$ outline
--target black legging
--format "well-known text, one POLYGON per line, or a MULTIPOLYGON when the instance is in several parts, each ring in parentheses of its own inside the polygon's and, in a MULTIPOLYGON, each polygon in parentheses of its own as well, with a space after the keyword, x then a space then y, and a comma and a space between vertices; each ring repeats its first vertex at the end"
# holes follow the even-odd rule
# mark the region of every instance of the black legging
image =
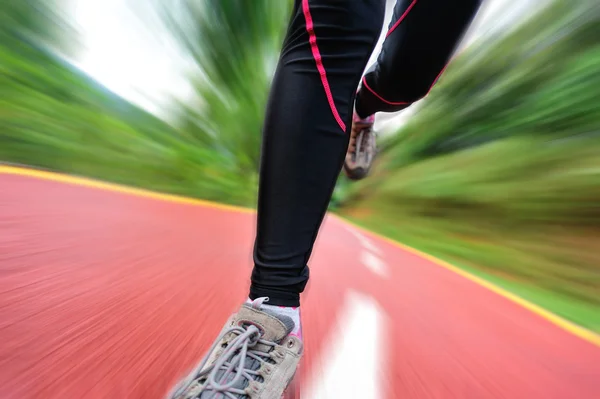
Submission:
POLYGON ((376 64, 363 78, 360 90, 356 92, 362 74, 381 32, 386 0, 296 0, 271 90, 264 124, 258 207, 258 220, 250 298, 269 296, 271 304, 282 306, 299 306, 299 295, 304 289, 309 277, 308 260, 342 166, 348 144, 355 96, 357 112, 362 118, 381 111, 389 112, 401 110, 426 95, 443 70, 479 7, 481 0, 398 0, 381 53, 376 64))

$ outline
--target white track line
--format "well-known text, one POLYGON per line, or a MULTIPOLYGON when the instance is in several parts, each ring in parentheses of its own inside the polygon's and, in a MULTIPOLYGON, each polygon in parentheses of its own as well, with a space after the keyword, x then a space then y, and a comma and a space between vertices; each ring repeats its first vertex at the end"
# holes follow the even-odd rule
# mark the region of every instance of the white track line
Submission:
POLYGON ((369 251, 377 255, 381 255, 382 251, 368 238, 364 235, 355 229, 351 226, 346 226, 348 231, 354 236, 355 236, 362 246, 369 251))
POLYGON ((371 240, 351 226, 346 226, 348 231, 354 236, 355 236, 363 248, 360 254, 360 262, 364 265, 372 272, 384 278, 390 277, 389 276, 388 266, 382 258, 382 252, 371 240))
POLYGON ((340 318, 340 325, 326 341, 329 345, 324 348, 320 358, 314 365, 302 397, 308 399, 347 399, 351 398, 370 399, 382 399, 384 394, 382 373, 384 356, 382 337, 385 330, 383 313, 374 300, 370 297, 350 292, 346 300, 343 313, 340 318))
POLYGON ((377 256, 367 251, 361 251, 360 259, 361 263, 365 265, 370 271, 380 276, 380 277, 387 278, 389 275, 387 264, 377 256))

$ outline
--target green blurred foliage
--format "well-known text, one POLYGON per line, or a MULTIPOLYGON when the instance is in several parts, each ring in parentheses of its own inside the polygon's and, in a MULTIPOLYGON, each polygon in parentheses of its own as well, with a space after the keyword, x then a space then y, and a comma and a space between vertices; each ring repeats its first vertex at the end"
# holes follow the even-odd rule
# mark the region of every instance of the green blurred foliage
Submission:
POLYGON ((39 47, 22 42, 18 43, 16 48, 3 41, 0 45, 0 151, 1 160, 43 167, 61 171, 108 179, 120 182, 162 188, 161 180, 170 179, 176 174, 170 161, 178 143, 175 131, 163 122, 133 106, 70 66, 39 47))
POLYGON ((200 68, 191 78, 197 93, 196 101, 176 104, 177 126, 171 126, 117 96, 58 57, 50 50, 67 46, 73 39, 66 34, 67 25, 60 19, 53 2, 15 0, 1 5, 0 81, 0 160, 25 164, 94 177, 147 188, 254 207, 256 201, 260 132, 270 78, 275 65, 289 10, 289 2, 188 1, 172 5, 160 14, 186 52, 192 56, 200 68))
POLYGON ((67 53, 77 48, 78 41, 73 28, 57 12, 59 0, 3 0, 0 4, 0 42, 5 46, 10 46, 14 49, 18 49, 21 45, 48 46, 59 48, 62 52, 67 53))
MULTIPOLYGON (((597 249, 600 237, 600 40, 600 6, 591 2, 576 3, 558 0, 507 35, 473 46, 456 58, 417 114, 403 129, 386 141, 372 178, 349 189, 342 212, 363 224, 457 263, 474 267, 490 275, 537 289, 594 307, 597 315, 600 307, 600 253, 597 249)), ((583 311, 584 316, 560 307, 553 310, 579 322, 600 330, 600 316, 592 317, 591 312, 583 311)))
MULTIPOLYGON (((177 103, 177 112, 181 120, 180 131, 194 141, 194 146, 207 149, 214 155, 208 167, 214 167, 213 173, 220 175, 222 186, 217 199, 238 204, 254 206, 256 201, 260 150, 261 131, 270 82, 275 68, 291 7, 291 1, 276 0, 264 1, 208 0, 200 2, 193 0, 183 0, 176 5, 158 2, 161 18, 185 53, 189 55, 198 67, 188 78, 193 84, 198 102, 190 104, 177 103)), ((190 157, 190 163, 197 163, 197 157, 190 157)))

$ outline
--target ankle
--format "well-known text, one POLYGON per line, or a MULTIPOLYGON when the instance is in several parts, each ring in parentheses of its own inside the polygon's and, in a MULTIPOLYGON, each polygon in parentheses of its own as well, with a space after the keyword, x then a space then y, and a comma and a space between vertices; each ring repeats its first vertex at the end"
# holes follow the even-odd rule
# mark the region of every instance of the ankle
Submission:
POLYGON ((370 123, 370 124, 374 123, 374 120, 375 114, 364 116, 358 113, 355 108, 353 115, 353 122, 370 123))
MULTIPOLYGON (((260 308, 267 310, 276 314, 286 316, 292 319, 294 323, 294 328, 290 334, 299 338, 302 339, 301 317, 300 308, 299 306, 286 306, 270 305, 265 302, 260 304, 260 308)), ((248 298, 246 301, 247 304, 252 304, 255 302, 248 298)))

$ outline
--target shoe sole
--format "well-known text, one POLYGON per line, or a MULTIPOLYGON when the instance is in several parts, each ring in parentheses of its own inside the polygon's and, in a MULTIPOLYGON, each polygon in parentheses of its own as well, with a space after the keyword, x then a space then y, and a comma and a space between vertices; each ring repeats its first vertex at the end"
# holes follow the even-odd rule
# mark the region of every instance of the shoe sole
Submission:
POLYGON ((345 162, 343 168, 345 174, 350 180, 354 180, 355 181, 363 179, 368 176, 369 172, 369 169, 359 168, 352 169, 347 166, 345 162))

